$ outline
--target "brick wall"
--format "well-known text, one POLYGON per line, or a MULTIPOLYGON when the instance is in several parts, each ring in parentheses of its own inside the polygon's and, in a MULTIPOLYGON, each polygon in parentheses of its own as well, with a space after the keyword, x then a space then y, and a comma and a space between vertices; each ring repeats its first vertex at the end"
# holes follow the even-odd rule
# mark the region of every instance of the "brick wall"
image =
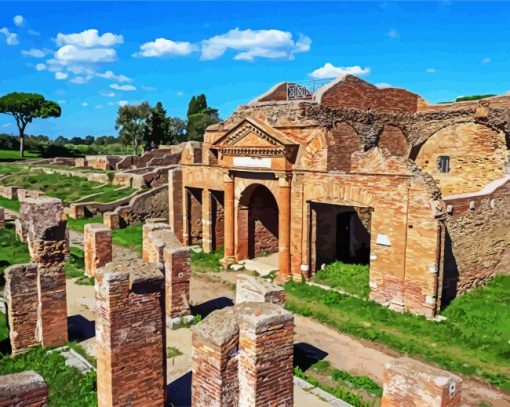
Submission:
POLYGON ((163 249, 165 245, 164 241, 160 239, 156 239, 151 237, 151 233, 158 230, 170 230, 170 225, 164 222, 154 222, 148 219, 143 226, 142 233, 143 245, 142 256, 144 263, 154 263, 163 265, 163 249))
POLYGON ((0 406, 3 407, 46 407, 49 405, 48 398, 48 388, 43 378, 37 373, 33 371, 25 371, 23 372, 0 376, 0 406))
POLYGON ((405 136, 400 128, 392 125, 385 125, 381 134, 379 138, 378 146, 381 148, 385 148, 393 155, 407 158, 409 153, 410 147, 405 136))
POLYGON ((97 269, 102 267, 112 261, 112 230, 102 224, 86 224, 84 230, 84 251, 85 273, 90 277, 94 277, 97 269))
POLYGON ((138 261, 121 261, 110 263, 96 273, 96 319, 98 407, 127 405, 145 407, 164 405, 166 396, 166 340, 164 314, 164 278, 154 264, 143 265, 138 261))
POLYGON ((201 244, 202 240, 202 190, 195 188, 186 188, 187 200, 187 207, 188 225, 187 229, 188 237, 188 245, 194 245, 201 244))
POLYGON ((381 401, 381 407, 411 407, 416 406, 439 407, 456 407, 461 405, 461 393, 462 379, 446 371, 435 368, 409 358, 400 358, 385 367, 384 377, 383 394, 381 401))
POLYGON ((262 96, 261 98, 257 100, 258 102, 275 101, 286 101, 287 99, 287 83, 285 82, 280 84, 273 89, 269 89, 268 94, 262 96))
POLYGON ((16 355, 30 347, 39 345, 38 320, 38 302, 37 271, 37 264, 32 263, 11 266, 6 269, 4 274, 5 278, 5 298, 7 306, 7 316, 12 355, 16 355))
POLYGON ((248 257, 252 258, 267 254, 278 252, 278 206, 274 197, 269 190, 263 187, 257 187, 253 192, 249 204, 247 225, 248 249, 248 257))
POLYGON ((349 172, 351 169, 351 154, 356 151, 363 151, 363 146, 360 137, 356 132, 348 123, 343 122, 337 124, 332 130, 329 142, 329 147, 327 151, 327 167, 328 171, 338 171, 349 172))
POLYGON ((264 279, 246 275, 244 274, 238 274, 236 285, 236 297, 235 301, 237 305, 244 302, 265 302, 272 303, 283 306, 285 301, 285 290, 280 286, 264 279))
POLYGON ((191 272, 190 265, 189 248, 183 247, 176 241, 173 245, 169 245, 164 249, 163 254, 165 269, 165 290, 166 316, 169 318, 176 318, 191 315, 189 304, 190 298, 190 282, 191 272))

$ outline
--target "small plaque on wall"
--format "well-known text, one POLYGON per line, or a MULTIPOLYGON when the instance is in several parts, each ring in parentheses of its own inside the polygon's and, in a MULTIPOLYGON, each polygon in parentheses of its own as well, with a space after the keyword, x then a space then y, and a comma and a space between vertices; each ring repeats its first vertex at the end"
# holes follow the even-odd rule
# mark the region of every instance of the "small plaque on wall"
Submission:
POLYGON ((233 166, 244 167, 268 168, 271 168, 271 157, 251 157, 246 156, 242 157, 233 157, 233 166))
POLYGON ((388 236, 383 234, 378 234, 377 236, 376 243, 377 245, 386 246, 391 246, 391 242, 388 236))

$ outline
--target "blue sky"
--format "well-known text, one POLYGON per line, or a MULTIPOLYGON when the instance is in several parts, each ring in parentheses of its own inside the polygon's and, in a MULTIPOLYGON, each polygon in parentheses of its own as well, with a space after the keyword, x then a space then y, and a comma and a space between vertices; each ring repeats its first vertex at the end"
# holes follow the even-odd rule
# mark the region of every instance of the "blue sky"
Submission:
MULTIPOLYGON (((503 94, 510 91, 510 3, 438 1, 416 2, 277 2, 174 3, 170 2, 35 2, 1 2, 0 19, 0 94, 16 91, 41 93, 62 105, 62 118, 34 121, 27 130, 29 134, 38 134, 74 136, 115 134, 114 121, 119 104, 162 100, 169 114, 184 117, 189 99, 193 94, 206 93, 210 105, 219 108, 221 117, 227 117, 240 104, 247 102, 276 83, 286 80, 297 81, 331 76, 343 72, 353 72, 372 83, 406 88, 421 95, 431 102, 450 100, 462 95, 489 93, 503 94)), ((0 114, 0 132, 16 133, 16 128, 10 117, 0 114)))

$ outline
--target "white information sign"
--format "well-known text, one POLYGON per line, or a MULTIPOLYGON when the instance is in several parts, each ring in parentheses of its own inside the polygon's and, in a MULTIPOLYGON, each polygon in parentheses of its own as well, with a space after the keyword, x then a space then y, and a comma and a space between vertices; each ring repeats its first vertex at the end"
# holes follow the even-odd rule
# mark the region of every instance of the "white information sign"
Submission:
POLYGON ((245 157, 233 157, 233 165, 237 167, 248 167, 267 168, 271 168, 271 157, 259 157, 261 158, 244 156, 245 157))

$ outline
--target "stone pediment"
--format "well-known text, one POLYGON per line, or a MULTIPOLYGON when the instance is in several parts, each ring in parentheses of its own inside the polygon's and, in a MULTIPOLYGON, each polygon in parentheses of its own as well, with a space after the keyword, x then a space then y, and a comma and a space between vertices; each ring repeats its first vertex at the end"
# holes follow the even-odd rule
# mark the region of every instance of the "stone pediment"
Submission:
POLYGON ((229 131, 212 145, 211 148, 221 150, 226 154, 239 155, 237 154, 254 155, 286 155, 297 150, 298 145, 287 139, 285 135, 267 124, 251 118, 246 118, 229 131))

